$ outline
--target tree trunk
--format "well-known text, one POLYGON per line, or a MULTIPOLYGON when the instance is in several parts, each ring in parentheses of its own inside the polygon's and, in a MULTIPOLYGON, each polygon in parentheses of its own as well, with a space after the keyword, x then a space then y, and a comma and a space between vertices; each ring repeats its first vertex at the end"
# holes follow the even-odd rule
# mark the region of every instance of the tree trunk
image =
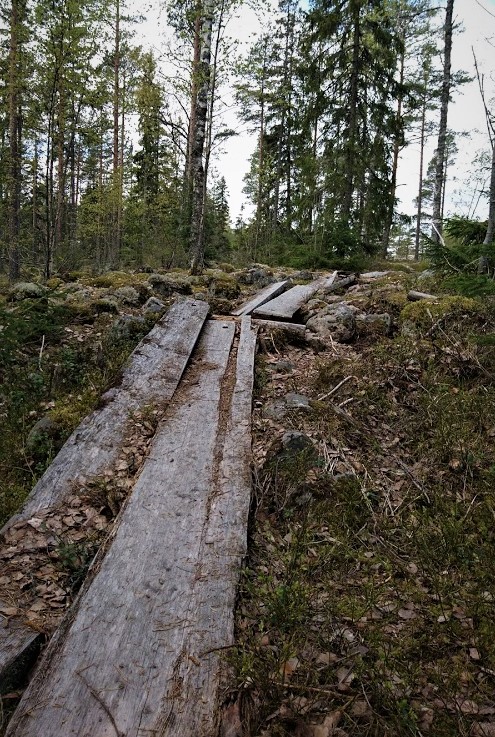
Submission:
POLYGON ((451 83, 451 61, 453 26, 453 14, 454 0, 447 0, 445 25, 444 30, 444 63, 441 96, 441 105, 439 131, 436 155, 436 163, 435 184, 433 200, 432 228, 431 237, 435 243, 439 243, 442 230, 442 220, 441 216, 444 175, 448 109, 451 83))
POLYGON ((426 134, 426 90, 423 100, 421 122, 420 145, 420 161, 419 182, 419 186, 417 202, 417 215, 415 241, 415 247, 414 260, 419 262, 420 250, 421 222, 422 214, 423 184, 424 158, 424 154, 426 134))
POLYGON ((19 83, 19 32, 21 23, 19 1, 12 0, 10 20, 10 40, 8 82, 9 130, 9 162, 8 233, 9 277, 10 281, 14 281, 20 278, 20 256, 19 245, 20 223, 20 189, 21 169, 20 154, 21 120, 19 109, 20 88, 19 83))
POLYGON ((120 89, 120 43, 121 39, 120 28, 120 0, 116 0, 115 11, 115 39, 113 67, 114 79, 113 102, 113 231, 113 241, 112 252, 110 255, 110 264, 105 264, 108 266, 116 266, 120 249, 120 211, 119 207, 120 195, 120 89))
POLYGON ((352 67, 350 80, 348 124, 348 138, 346 146, 346 170, 343 175, 346 176, 342 207, 342 216, 346 223, 349 224, 351 214, 355 175, 354 167, 356 147, 356 139, 358 120, 358 91, 360 55, 360 8, 355 6, 353 13, 352 67))
MULTIPOLYGON (((397 105, 396 120, 396 129, 393 144, 393 155, 391 176, 390 197, 390 203, 382 241, 382 256, 387 259, 391 232, 395 207, 395 199, 397 187, 397 176, 399 157, 401 146, 403 122, 402 120, 403 100, 403 88, 405 72, 405 45, 401 52, 400 65, 399 85, 400 85, 397 105)), ((401 40, 404 43, 403 33, 401 40)))
POLYGON ((196 114, 197 100, 199 85, 201 54, 201 34, 202 12, 202 4, 201 0, 197 0, 195 14, 193 52, 193 59, 191 75, 191 101, 187 145, 185 168, 185 176, 186 188, 190 191, 192 175, 192 153, 194 142, 194 137, 196 126, 196 114))
POLYGON ((487 230, 483 245, 489 245, 493 242, 495 233, 495 140, 492 143, 492 156, 491 169, 489 211, 487 230))
POLYGON ((208 95, 210 90, 212 33, 214 9, 214 0, 206 0, 201 25, 201 50, 198 91, 194 118, 195 122, 191 161, 192 183, 192 202, 190 247, 191 259, 191 274, 201 273, 204 257, 203 233, 204 229, 205 183, 205 172, 203 164, 203 158, 208 112, 208 95))

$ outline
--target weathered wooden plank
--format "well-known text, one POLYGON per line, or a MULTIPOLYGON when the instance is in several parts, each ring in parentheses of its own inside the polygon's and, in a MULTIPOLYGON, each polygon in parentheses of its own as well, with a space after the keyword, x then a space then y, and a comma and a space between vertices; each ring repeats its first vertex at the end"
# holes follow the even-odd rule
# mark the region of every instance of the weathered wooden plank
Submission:
POLYGON ((246 532, 250 493, 250 422, 255 340, 248 318, 244 318, 236 366, 230 353, 235 323, 209 322, 198 349, 202 360, 193 366, 171 405, 169 418, 156 437, 154 445, 121 520, 120 526, 95 578, 83 593, 71 624, 53 640, 8 729, 8 737, 143 737, 147 735, 166 737, 213 737, 218 731, 216 705, 221 669, 221 653, 217 650, 233 643, 233 610, 239 565, 246 548, 246 532))
POLYGON ((306 326, 303 324, 282 322, 273 320, 265 320, 254 318, 253 323, 264 330, 269 330, 271 331, 278 330, 282 331, 291 337, 304 341, 306 334, 306 326))
POLYGON ((232 313, 235 316, 249 315, 258 307, 259 307, 283 293, 291 286, 291 279, 286 280, 269 285, 232 313))
POLYGON ((60 503, 78 481, 99 475, 116 461, 124 441, 126 427, 131 412, 156 402, 165 403, 170 400, 178 384, 208 314, 208 304, 202 301, 189 300, 173 304, 167 313, 135 349, 126 368, 122 382, 118 388, 112 389, 102 398, 104 406, 86 417, 69 438, 41 479, 36 484, 21 511, 1 530, 0 534, 15 521, 28 518, 41 509, 47 509, 60 503))
POLYGON ((0 599, 0 635, 2 642, 2 646, 0 650, 0 696, 16 688, 22 681, 27 671, 35 660, 44 638, 40 633, 24 626, 20 623, 5 616, 2 611, 8 611, 7 605, 0 599))
POLYGON ((353 274, 349 276, 336 281, 334 281, 324 287, 322 291, 326 294, 328 294, 353 285, 357 283, 357 277, 353 274))
POLYGON ((336 280, 337 272, 335 272, 330 277, 317 280, 307 285, 298 285, 290 289, 274 299, 254 310, 253 316, 271 319, 286 320, 291 320, 297 311, 315 294, 321 289, 328 288, 336 280))
MULTIPOLYGON (((189 300, 175 304, 134 351, 126 368, 121 386, 107 393, 105 405, 88 416, 73 433, 31 493, 22 510, 5 525, 1 533, 16 521, 28 519, 40 510, 51 508, 59 504, 72 492, 74 483, 100 474, 117 460, 125 440, 127 425, 133 411, 156 402, 165 403, 172 398, 208 313, 208 305, 200 301, 189 300)), ((39 633, 13 619, 8 619, 0 629, 0 682, 10 680, 13 673, 21 675, 25 664, 30 665, 27 655, 34 652, 32 645, 39 639, 39 633)))
POLYGON ((410 301, 433 300, 438 300, 438 296, 413 290, 410 290, 407 295, 407 299, 410 301))

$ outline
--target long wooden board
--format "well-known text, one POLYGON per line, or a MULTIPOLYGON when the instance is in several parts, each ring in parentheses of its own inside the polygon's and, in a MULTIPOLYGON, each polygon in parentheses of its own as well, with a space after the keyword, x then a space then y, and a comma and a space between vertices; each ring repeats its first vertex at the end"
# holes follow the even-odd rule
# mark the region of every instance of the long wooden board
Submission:
POLYGON ((178 384, 208 314, 208 304, 202 301, 188 300, 175 303, 166 314, 136 348, 130 359, 120 386, 109 391, 102 399, 104 406, 86 417, 69 438, 45 473, 35 486, 21 511, 1 530, 0 534, 16 520, 28 519, 41 509, 50 508, 60 503, 78 481, 97 476, 112 465, 118 457, 124 441, 126 426, 130 418, 130 413, 158 401, 162 404, 170 400, 178 384))
POLYGON ((7 737, 179 737, 216 737, 218 730, 217 698, 222 670, 221 650, 233 643, 233 610, 240 563, 245 553, 250 492, 250 425, 255 337, 248 318, 244 318, 236 363, 231 352, 235 323, 209 321, 199 345, 200 362, 192 367, 171 406, 171 414, 158 435, 122 518, 117 534, 96 575, 82 595, 72 621, 55 636, 8 729, 7 737))
POLYGON ((317 280, 310 284, 306 285, 298 285, 290 289, 274 299, 255 309, 253 314, 257 317, 280 320, 291 320, 299 309, 317 292, 321 289, 327 288, 333 283, 337 275, 337 271, 329 277, 317 280))
MULTIPOLYGON (((13 522, 28 519, 40 510, 51 508, 62 502, 71 493, 74 483, 100 474, 115 462, 125 441, 126 429, 131 412, 155 402, 166 403, 172 398, 207 316, 209 306, 203 301, 188 300, 176 303, 137 347, 131 357, 120 387, 111 391, 105 406, 89 415, 72 434, 51 465, 36 485, 20 513, 11 519, 1 532, 5 532, 13 522)), ((22 676, 29 659, 26 655, 34 653, 33 645, 39 640, 39 633, 15 619, 5 619, 2 623, 0 619, 0 659, 0 691, 3 683, 14 682, 14 675, 22 676)))
POLYGON ((286 280, 269 285, 232 313, 235 316, 250 315, 254 310, 283 293, 291 286, 291 279, 286 280))

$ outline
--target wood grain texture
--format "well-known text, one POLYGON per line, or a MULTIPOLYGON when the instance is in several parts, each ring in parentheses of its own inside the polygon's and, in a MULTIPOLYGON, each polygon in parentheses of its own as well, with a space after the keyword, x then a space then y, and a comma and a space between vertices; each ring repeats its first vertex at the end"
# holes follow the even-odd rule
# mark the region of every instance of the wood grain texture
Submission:
POLYGON ((130 358, 120 386, 107 392, 102 399, 104 406, 86 417, 69 438, 45 473, 33 489, 21 511, 9 521, 0 533, 5 531, 14 521, 31 517, 41 509, 48 509, 62 502, 76 482, 99 475, 115 462, 123 445, 127 423, 131 412, 155 402, 165 403, 170 400, 178 384, 208 314, 208 304, 200 301, 189 300, 175 303, 166 314, 137 347, 130 358))
POLYGON ((290 337, 304 341, 306 338, 306 326, 303 324, 282 322, 274 320, 266 320, 255 318, 253 320, 254 325, 259 327, 264 331, 273 331, 280 330, 287 334, 290 337))
POLYGON ((246 550, 247 522, 250 499, 250 427, 255 337, 249 318, 243 318, 237 358, 231 348, 236 324, 217 321, 209 321, 198 348, 199 362, 194 362, 171 405, 169 417, 157 435, 149 457, 121 519, 115 538, 98 572, 81 597, 79 605, 65 631, 54 638, 7 731, 8 737, 206 737, 215 737, 218 730, 218 692, 222 672, 221 649, 233 643, 233 611, 240 565, 246 550))
POLYGON ((299 309, 315 294, 320 290, 323 290, 332 285, 337 275, 337 271, 329 277, 319 279, 308 285, 298 285, 290 289, 274 299, 255 309, 253 315, 257 317, 281 320, 291 320, 299 309))
POLYGON ((286 280, 269 285, 253 297, 232 313, 235 316, 249 315, 257 308, 263 305, 286 291, 291 286, 291 279, 286 280))

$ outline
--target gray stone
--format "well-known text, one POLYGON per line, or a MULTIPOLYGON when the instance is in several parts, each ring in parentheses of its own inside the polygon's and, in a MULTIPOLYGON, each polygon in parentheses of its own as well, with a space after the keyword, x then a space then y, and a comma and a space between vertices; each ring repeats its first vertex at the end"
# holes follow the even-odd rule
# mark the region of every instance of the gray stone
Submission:
MULTIPOLYGON (((300 308, 301 315, 303 316, 303 320, 308 320, 313 317, 319 312, 327 306, 329 300, 321 301, 323 300, 315 298, 310 300, 300 308)), ((341 297, 336 297, 337 301, 341 301, 341 297)))
POLYGON ((407 338, 416 340, 418 336, 417 328, 412 320, 405 320, 402 324, 400 330, 401 336, 407 338))
POLYGON ((283 435, 282 440, 283 455, 286 457, 290 455, 296 455, 296 454, 306 450, 313 449, 313 441, 308 436, 301 432, 297 431, 288 431, 283 435))
POLYGON ((238 276, 239 283, 247 285, 253 285, 261 288, 269 285, 275 282, 276 280, 272 272, 261 267, 255 267, 241 272, 238 276))
POLYGON ((151 314, 157 314, 161 312, 165 309, 165 305, 162 301, 155 297, 150 297, 146 302, 143 307, 143 312, 151 314))
POLYGON ((172 275, 152 274, 149 278, 149 283, 155 292, 165 297, 169 297, 175 293, 188 295, 192 294, 192 287, 188 278, 180 275, 172 275))
POLYGON ((365 314, 357 315, 356 318, 357 329, 360 334, 377 335, 389 335, 392 323, 390 315, 388 313, 376 314, 365 314))
POLYGON ((115 290, 114 294, 117 298, 120 303, 135 306, 139 305, 140 299, 140 294, 134 287, 130 286, 124 286, 115 290))
POLYGON ((10 294, 12 300, 37 299, 46 295, 49 290, 45 287, 36 283, 24 282, 19 282, 12 287, 10 294))
POLYGON ((290 409, 310 409, 310 402, 308 398, 303 395, 295 393, 288 393, 285 397, 286 406, 290 409))
POLYGON ((345 343, 349 342, 354 338, 356 331, 356 313, 360 313, 356 307, 341 302, 337 304, 329 305, 309 320, 305 326, 323 340, 331 339, 338 342, 345 343))
POLYGON ((313 273, 307 270, 303 270, 296 273, 291 276, 291 279, 295 281, 312 281, 314 278, 313 273))
POLYGON ((35 424, 30 431, 26 440, 26 449, 31 455, 36 454, 44 454, 56 448, 60 445, 59 436, 60 430, 59 426, 50 416, 46 415, 39 419, 35 424))
POLYGON ((209 297, 214 297, 222 299, 233 300, 237 298, 240 294, 240 287, 238 281, 231 276, 224 274, 218 278, 212 278, 208 286, 208 293, 209 297))
POLYGON ((277 399, 271 402, 267 403, 263 410, 263 416, 267 419, 275 420, 276 421, 280 421, 284 418, 287 413, 288 409, 286 404, 285 399, 281 398, 282 399, 277 399))
POLYGON ((278 373, 292 373, 294 369, 294 365, 290 361, 284 360, 280 360, 273 364, 273 369, 278 373))
POLYGON ((70 304, 73 303, 78 303, 90 301, 93 297, 93 292, 90 288, 84 287, 77 285, 77 288, 73 288, 73 285, 67 285, 69 286, 63 290, 67 293, 66 302, 70 304))
POLYGON ((111 330, 112 334, 118 339, 127 339, 135 336, 147 330, 147 325, 146 321, 143 317, 130 315, 123 315, 113 323, 111 330))
POLYGON ((360 279, 364 281, 371 281, 380 278, 384 277, 393 272, 390 271, 371 271, 373 272, 368 272, 360 274, 360 279))
POLYGON ((417 282, 420 283, 426 281, 428 281, 435 278, 436 275, 434 270, 430 269, 429 269, 422 271, 417 277, 417 282))

